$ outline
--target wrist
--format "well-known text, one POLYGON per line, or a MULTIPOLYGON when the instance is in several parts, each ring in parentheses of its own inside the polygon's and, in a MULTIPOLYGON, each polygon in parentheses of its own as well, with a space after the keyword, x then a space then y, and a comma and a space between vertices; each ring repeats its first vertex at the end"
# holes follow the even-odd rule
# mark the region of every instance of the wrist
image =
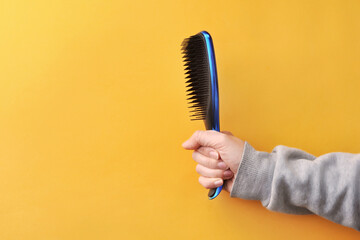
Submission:
POLYGON ((260 200, 267 205, 267 200, 271 190, 271 186, 275 162, 271 157, 271 153, 256 151, 249 143, 245 141, 242 155, 230 194, 231 197, 237 197, 245 199, 260 200))

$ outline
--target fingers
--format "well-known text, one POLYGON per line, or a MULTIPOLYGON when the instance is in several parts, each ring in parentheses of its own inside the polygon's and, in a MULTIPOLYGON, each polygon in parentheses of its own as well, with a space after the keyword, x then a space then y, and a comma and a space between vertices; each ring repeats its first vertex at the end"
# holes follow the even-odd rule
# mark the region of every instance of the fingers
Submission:
POLYGON ((233 177, 233 175, 232 171, 228 170, 213 169, 205 167, 205 166, 198 164, 196 167, 196 172, 200 174, 201 176, 211 178, 216 178, 229 179, 233 177))
POLYGON ((224 140, 226 135, 222 133, 213 130, 209 130, 207 131, 197 131, 186 141, 182 144, 183 148, 184 148, 188 150, 195 150, 199 148, 200 146, 211 147, 217 149, 221 144, 224 140))
POLYGON ((212 130, 208 130, 206 131, 197 131, 187 140, 182 144, 182 147, 188 150, 195 150, 193 153, 193 159, 199 164, 196 166, 196 170, 200 175, 199 180, 200 184, 206 188, 215 188, 220 186, 227 182, 232 181, 234 177, 234 173, 230 170, 226 163, 221 160, 220 152, 221 154, 228 141, 232 139, 232 133, 227 131, 219 132, 212 130))
MULTIPOLYGON (((192 155, 193 159, 198 163, 208 168, 215 169, 220 169, 224 170, 228 169, 228 166, 222 161, 217 160, 212 158, 210 158, 202 154, 198 151, 194 151, 192 155)), ((201 149, 200 147, 199 149, 201 149)))
POLYGON ((222 184, 223 186, 223 180, 220 178, 208 178, 201 176, 199 178, 199 183, 204 187, 208 189, 220 187, 222 184))

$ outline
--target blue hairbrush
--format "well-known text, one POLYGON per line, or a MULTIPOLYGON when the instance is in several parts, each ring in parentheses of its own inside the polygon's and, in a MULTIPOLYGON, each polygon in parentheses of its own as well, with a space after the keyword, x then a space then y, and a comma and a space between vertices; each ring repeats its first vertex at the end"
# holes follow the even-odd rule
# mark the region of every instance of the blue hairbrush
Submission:
MULTIPOLYGON (((211 36, 208 32, 204 31, 185 39, 182 43, 182 50, 184 61, 187 89, 187 93, 191 120, 204 120, 205 126, 207 130, 213 130, 220 131, 219 114, 219 100, 217 74, 214 49, 211 36)), ((210 189, 208 195, 209 199, 213 199, 218 196, 222 189, 222 186, 212 189, 210 189)))

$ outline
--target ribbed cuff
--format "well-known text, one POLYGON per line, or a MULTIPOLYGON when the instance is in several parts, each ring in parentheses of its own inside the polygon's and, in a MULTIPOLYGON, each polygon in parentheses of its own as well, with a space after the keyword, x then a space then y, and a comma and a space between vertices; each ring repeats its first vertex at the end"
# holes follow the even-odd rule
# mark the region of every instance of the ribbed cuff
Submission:
POLYGON ((256 200, 261 200, 263 205, 266 206, 268 203, 271 191, 271 186, 274 172, 275 162, 272 158, 272 154, 265 152, 257 151, 247 142, 245 142, 243 154, 241 162, 237 173, 235 179, 234 184, 230 193, 230 197, 236 197, 245 199, 256 200))

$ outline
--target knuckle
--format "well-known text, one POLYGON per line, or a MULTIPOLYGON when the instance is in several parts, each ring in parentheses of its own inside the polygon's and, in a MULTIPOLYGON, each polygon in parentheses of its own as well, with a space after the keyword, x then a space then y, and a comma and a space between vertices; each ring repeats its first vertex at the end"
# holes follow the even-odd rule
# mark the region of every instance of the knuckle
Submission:
POLYGON ((224 141, 228 139, 228 135, 224 134, 222 134, 221 140, 224 141))
POLYGON ((203 185, 202 177, 201 176, 198 178, 198 182, 202 185, 203 185))
POLYGON ((197 158, 197 152, 195 151, 193 151, 192 156, 192 157, 195 161, 197 158))
POLYGON ((194 132, 194 136, 197 138, 199 138, 202 132, 201 130, 197 130, 194 132))
POLYGON ((201 165, 199 164, 197 164, 195 169, 198 174, 201 174, 201 165))
POLYGON ((201 154, 197 152, 196 152, 193 157, 193 158, 197 163, 202 164, 203 164, 203 159, 201 158, 203 158, 201 154))
POLYGON ((199 180, 199 182, 203 187, 207 188, 207 189, 211 187, 210 185, 212 185, 207 181, 206 180, 204 177, 200 176, 198 180, 199 180))
POLYGON ((232 132, 228 131, 222 131, 222 133, 229 135, 233 135, 232 132))
POLYGON ((220 138, 220 141, 223 143, 227 142, 227 141, 229 137, 228 135, 224 134, 222 134, 220 138))

